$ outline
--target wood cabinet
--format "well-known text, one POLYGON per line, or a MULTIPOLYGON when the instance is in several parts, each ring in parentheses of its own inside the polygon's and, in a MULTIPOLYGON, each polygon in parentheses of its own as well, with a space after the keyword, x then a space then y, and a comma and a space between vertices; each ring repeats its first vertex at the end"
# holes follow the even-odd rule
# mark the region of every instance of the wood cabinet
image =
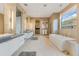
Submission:
POLYGON ((0 34, 3 34, 4 32, 4 15, 2 14, 0 14, 0 34))

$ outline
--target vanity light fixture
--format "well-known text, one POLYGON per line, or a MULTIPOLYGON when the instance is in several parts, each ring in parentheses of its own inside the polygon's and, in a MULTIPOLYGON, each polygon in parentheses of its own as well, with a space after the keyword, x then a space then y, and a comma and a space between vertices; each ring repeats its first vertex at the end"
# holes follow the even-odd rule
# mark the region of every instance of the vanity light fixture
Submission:
POLYGON ((9 19, 9 31, 11 28, 11 11, 9 9, 8 13, 9 19))

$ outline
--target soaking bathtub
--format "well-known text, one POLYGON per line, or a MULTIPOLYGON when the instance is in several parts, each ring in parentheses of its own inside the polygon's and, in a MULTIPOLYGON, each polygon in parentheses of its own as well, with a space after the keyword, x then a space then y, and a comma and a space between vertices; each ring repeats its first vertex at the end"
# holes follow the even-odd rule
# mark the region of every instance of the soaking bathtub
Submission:
POLYGON ((55 34, 50 34, 49 37, 51 41, 59 50, 64 51, 65 49, 64 48, 67 41, 71 41, 75 40, 75 39, 67 37, 61 35, 55 34))

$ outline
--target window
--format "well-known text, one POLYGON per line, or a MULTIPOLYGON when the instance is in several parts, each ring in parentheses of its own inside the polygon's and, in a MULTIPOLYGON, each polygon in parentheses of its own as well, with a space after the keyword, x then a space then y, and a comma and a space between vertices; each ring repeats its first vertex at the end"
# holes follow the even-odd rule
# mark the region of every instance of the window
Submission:
POLYGON ((53 32, 56 33, 58 32, 58 19, 55 19, 53 22, 53 32))
POLYGON ((75 7, 73 10, 73 8, 69 10, 62 16, 61 17, 61 27, 64 28, 73 28, 74 25, 73 22, 77 15, 77 11, 75 7))

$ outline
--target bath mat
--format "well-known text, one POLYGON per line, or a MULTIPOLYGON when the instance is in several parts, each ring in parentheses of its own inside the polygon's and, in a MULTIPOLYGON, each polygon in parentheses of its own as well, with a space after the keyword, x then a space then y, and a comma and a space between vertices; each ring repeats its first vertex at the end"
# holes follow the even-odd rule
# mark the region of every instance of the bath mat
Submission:
POLYGON ((31 40, 38 40, 38 37, 31 37, 31 40))

